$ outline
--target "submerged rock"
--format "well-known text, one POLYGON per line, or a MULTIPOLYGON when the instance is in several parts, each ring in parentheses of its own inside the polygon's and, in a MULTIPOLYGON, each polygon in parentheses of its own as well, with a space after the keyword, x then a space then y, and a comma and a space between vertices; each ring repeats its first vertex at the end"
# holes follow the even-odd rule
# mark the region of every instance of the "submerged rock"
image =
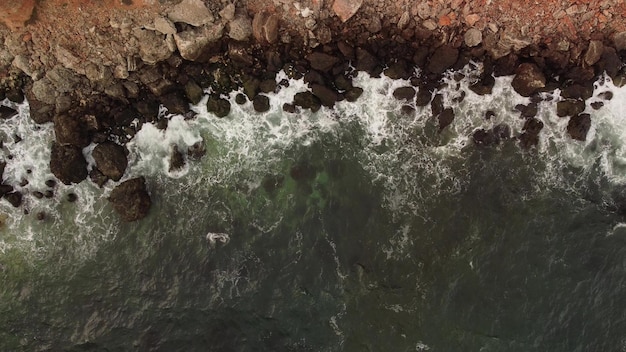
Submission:
POLYGON ((7 119, 17 115, 17 111, 16 110, 6 106, 0 106, 0 119, 7 119))
POLYGON ((70 145, 62 145, 55 142, 52 146, 51 150, 50 169, 57 179, 67 185, 74 183, 79 183, 87 178, 88 173, 87 168, 87 163, 80 148, 70 145))
POLYGON ((111 193, 109 199, 113 207, 123 220, 130 222, 142 219, 148 214, 151 204, 151 200, 146 188, 144 177, 138 177, 123 182, 116 187, 111 193))
POLYGON ((181 153, 176 144, 174 144, 171 149, 170 158, 169 170, 170 172, 174 171, 178 171, 184 167, 185 165, 185 158, 183 154, 181 153))

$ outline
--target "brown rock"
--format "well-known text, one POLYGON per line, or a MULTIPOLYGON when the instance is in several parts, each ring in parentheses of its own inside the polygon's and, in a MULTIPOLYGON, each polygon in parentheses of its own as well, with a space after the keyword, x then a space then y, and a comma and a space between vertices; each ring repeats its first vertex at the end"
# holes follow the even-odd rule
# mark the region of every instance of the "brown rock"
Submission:
POLYGON ((15 29, 23 26, 31 17, 35 4, 35 0, 3 0, 0 4, 0 20, 10 28, 15 29))
POLYGON ((278 38, 279 17, 275 14, 270 14, 265 11, 263 11, 256 14, 253 19, 252 24, 252 33, 254 37, 258 42, 263 43, 275 43, 278 38))
POLYGON ((567 131, 571 138, 581 141, 586 141, 586 136, 590 128, 591 124, 591 119, 590 114, 582 113, 575 116, 571 117, 568 123, 567 131))
POLYGON ((412 100, 416 93, 414 88, 409 86, 405 86, 407 87, 400 87, 394 90, 393 95, 396 99, 401 100, 408 100, 408 101, 412 100))
POLYGON ((215 25, 204 26, 200 28, 191 29, 174 35, 174 39, 181 56, 185 59, 191 61, 196 61, 204 59, 213 49, 218 49, 216 42, 221 38, 223 30, 223 25, 219 24, 215 25))
POLYGON ((57 179, 67 185, 74 183, 79 183, 87 177, 87 163, 80 148, 70 145, 61 145, 55 142, 52 146, 51 150, 50 169, 57 179))
POLYGON ((54 128, 56 140, 60 145, 72 145, 81 148, 86 147, 90 142, 89 136, 79 118, 65 114, 54 116, 54 128))
POLYGON ((327 54, 319 52, 313 52, 306 57, 310 64, 313 69, 318 70, 323 72, 327 72, 331 70, 333 66, 339 62, 339 60, 337 57, 327 54))
POLYGON ((511 84, 515 91, 519 94, 525 97, 528 97, 540 89, 545 87, 546 81, 544 74, 541 71, 535 64, 529 63, 524 63, 519 65, 516 71, 516 74, 511 84))
POLYGON ((335 13, 341 20, 343 22, 345 22, 355 15, 356 13, 363 4, 363 0, 335 0, 332 6, 332 9, 335 13))
POLYGON ((602 55, 604 47, 602 42, 597 40, 591 40, 589 45, 584 57, 584 62, 589 66, 593 65, 599 61, 602 55))
POLYGON ((428 63, 427 68, 430 72, 440 74, 453 66, 456 62, 458 58, 459 54, 458 49, 448 45, 443 45, 435 50, 428 63))
POLYGON ((148 214, 151 204, 151 200, 146 188, 144 177, 139 177, 125 181, 118 185, 111 193, 109 199, 113 207, 123 220, 129 222, 138 220, 143 218, 148 214))
POLYGON ((455 117, 454 112, 452 108, 446 108, 438 115, 439 131, 441 131, 452 123, 455 117))
POLYGON ((95 161, 97 169, 105 176, 115 181, 119 181, 123 175, 128 164, 125 148, 112 142, 105 142, 97 145, 93 150, 92 155, 95 161))
POLYGON ((613 39, 615 47, 617 51, 626 50, 626 31, 624 31, 614 35, 613 39))
POLYGON ((185 159, 183 154, 181 153, 176 144, 175 143, 172 147, 170 155, 170 161, 169 170, 170 172, 175 171, 177 171, 183 168, 185 164, 185 159))
POLYGON ((168 14, 169 19, 174 22, 181 22, 189 24, 193 26, 201 26, 205 24, 213 22, 214 19, 212 14, 202 0, 184 0, 172 8, 168 14))
POLYGON ((333 90, 329 88, 324 85, 318 84, 313 84, 311 87, 312 93, 317 97, 318 97, 323 106, 332 107, 338 99, 338 94, 333 90))

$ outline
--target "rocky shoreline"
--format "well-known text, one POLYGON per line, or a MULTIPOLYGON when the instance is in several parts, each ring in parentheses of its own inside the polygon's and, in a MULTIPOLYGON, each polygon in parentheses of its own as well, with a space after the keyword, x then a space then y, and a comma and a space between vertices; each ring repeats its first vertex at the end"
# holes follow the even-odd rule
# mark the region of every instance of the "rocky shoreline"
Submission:
MULTIPOLYGON (((472 137, 478 147, 496 144, 502 139, 517 138, 522 149, 536 146, 543 123, 535 117, 541 92, 562 90, 557 115, 570 118, 567 131, 573 139, 584 141, 592 120, 584 113, 585 101, 592 96, 594 81, 605 72, 619 86, 626 84, 626 36, 619 13, 626 15, 621 1, 587 2, 585 11, 569 6, 563 10, 574 30, 569 25, 555 26, 552 33, 523 34, 523 28, 510 27, 503 30, 482 11, 486 2, 453 1, 449 3, 421 2, 380 11, 385 2, 365 3, 361 0, 303 1, 295 3, 282 1, 207 2, 202 0, 162 0, 158 3, 122 1, 105 9, 89 5, 93 11, 74 28, 49 28, 56 22, 45 17, 44 11, 61 13, 82 8, 51 8, 56 1, 33 4, 30 16, 22 14, 7 22, 0 6, 0 18, 9 26, 0 30, 5 45, 0 52, 0 98, 18 102, 28 99, 31 117, 37 123, 54 123, 55 140, 51 147, 50 171, 64 184, 80 183, 88 178, 99 186, 122 179, 128 163, 125 145, 146 122, 165 128, 169 120, 157 113, 160 103, 171 113, 194 118, 189 104, 197 104, 208 89, 207 110, 220 118, 229 114, 231 102, 224 98, 226 93, 243 88, 235 103, 251 102, 258 113, 270 109, 266 93, 279 91, 288 82, 276 82, 276 74, 282 70, 291 78, 304 78, 311 91, 296 94, 293 101, 282 106, 288 112, 332 106, 339 100, 357 101, 363 89, 352 85, 352 78, 359 72, 406 80, 411 83, 394 91, 395 98, 414 102, 415 106, 430 106, 441 131, 455 119, 452 109, 444 108, 440 94, 442 73, 461 68, 472 61, 483 63, 479 79, 469 88, 478 95, 490 94, 497 76, 514 75, 512 86, 520 95, 531 98, 531 104, 516 107, 526 122, 520 136, 512 136, 507 126, 497 126, 490 130, 476 130, 472 137), (590 13, 604 15, 608 7, 617 24, 576 30, 574 23, 589 24, 590 13), (83 148, 93 144, 94 169, 88 170, 83 148), (59 33, 44 37, 57 29, 59 33)), ((148 213, 151 201, 142 177, 120 183, 109 197, 115 210, 127 221, 139 220, 148 213)), ((15 207, 21 206, 23 197, 45 195, 41 190, 29 190, 27 185, 1 184, 0 194, 15 207)), ((172 169, 180 168, 188 158, 200 158, 205 150, 199 143, 185 152, 172 147, 172 169)), ((0 109, 2 119, 13 117, 16 113, 6 106, 0 109)), ((13 8, 29 8, 28 1, 11 1, 13 8)))

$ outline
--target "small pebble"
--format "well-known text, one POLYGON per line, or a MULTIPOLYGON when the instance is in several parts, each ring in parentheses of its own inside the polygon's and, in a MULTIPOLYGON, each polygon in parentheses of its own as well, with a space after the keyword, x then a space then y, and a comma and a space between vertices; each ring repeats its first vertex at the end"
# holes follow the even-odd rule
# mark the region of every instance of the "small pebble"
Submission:
POLYGON ((69 193, 67 196, 67 200, 72 203, 76 201, 78 198, 76 194, 74 193, 69 193))
POLYGON ((47 198, 53 198, 54 196, 54 195, 53 191, 49 190, 47 190, 46 192, 45 190, 44 197, 47 198))
POLYGON ((37 220, 41 221, 45 220, 46 216, 44 212, 38 212, 36 216, 37 220))
POLYGON ((50 187, 51 188, 55 187, 56 185, 56 181, 51 179, 45 182, 46 186, 50 187))

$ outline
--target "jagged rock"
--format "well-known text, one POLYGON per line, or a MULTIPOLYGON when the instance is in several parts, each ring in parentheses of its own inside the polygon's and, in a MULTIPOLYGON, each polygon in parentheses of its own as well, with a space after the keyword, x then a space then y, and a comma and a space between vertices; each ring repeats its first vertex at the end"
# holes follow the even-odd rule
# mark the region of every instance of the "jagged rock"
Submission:
POLYGON ((191 29, 174 35, 174 40, 182 58, 190 61, 194 61, 202 59, 208 54, 217 48, 217 43, 221 36, 224 28, 222 24, 215 24, 217 25, 204 26, 200 28, 191 29))
POLYGON ((258 112, 265 112, 269 110, 270 108, 270 104, 269 99, 267 96, 263 95, 258 95, 256 96, 255 96, 253 100, 252 99, 254 109, 258 112))
POLYGON ((193 145, 188 147, 187 153, 188 157, 192 158, 193 159, 199 159, 205 155, 206 153, 206 148, 203 140, 193 144, 193 145))
POLYGON ((64 93, 73 92, 83 83, 83 79, 71 70, 64 67, 60 65, 57 65, 47 72, 45 77, 49 80, 54 87, 57 92, 64 93))
POLYGON ((311 87, 312 92, 320 101, 322 105, 329 107, 333 107, 335 103, 338 99, 338 94, 333 90, 321 84, 312 84, 311 87))
POLYGON ((405 86, 407 87, 400 87, 394 90, 393 95, 396 99, 401 100, 408 100, 408 101, 412 100, 416 93, 414 88, 409 86, 405 86))
POLYGON ((163 76, 157 67, 152 67, 150 68, 141 70, 138 75, 141 82, 148 87, 148 88, 154 95, 159 96, 164 94, 174 88, 174 85, 169 79, 163 78, 163 76))
POLYGON ((539 141, 538 135, 541 130, 544 126, 543 122, 535 118, 527 119, 522 129, 524 132, 519 136, 519 140, 521 145, 523 149, 528 149, 533 146, 537 145, 539 141))
POLYGON ((354 16, 359 9, 363 5, 363 0, 335 0, 332 6, 332 9, 342 22, 346 22, 353 16, 354 16))
POLYGON ((366 50, 361 48, 356 48, 356 70, 360 71, 364 71, 370 74, 370 75, 374 73, 374 69, 379 65, 378 61, 375 56, 374 56, 366 50))
POLYGON ((520 104, 516 105, 515 109, 521 112, 521 117, 524 118, 528 118, 535 117, 538 111, 538 104, 536 103, 532 103, 532 102, 526 105, 520 104))
POLYGON ((618 33, 614 35, 613 39, 615 47, 616 50, 619 51, 626 50, 626 31, 624 31, 618 33))
POLYGON ((227 100, 215 95, 210 95, 207 102, 207 111, 212 113, 218 117, 224 117, 228 115, 230 111, 230 102, 227 100))
POLYGON ((148 214, 151 204, 151 200, 146 188, 144 177, 138 177, 123 182, 116 187, 111 193, 109 199, 114 209, 124 221, 130 222, 142 219, 148 214))
POLYGON ((12 206, 16 208, 20 206, 21 205, 23 200, 23 196, 21 192, 16 191, 4 194, 3 198, 7 200, 12 206))
POLYGON ((93 168, 89 173, 89 177, 91 181, 99 187, 102 188, 105 183, 110 179, 101 172, 101 171, 96 168, 93 168))
POLYGON ((349 102, 355 102, 362 95, 363 91, 363 89, 359 87, 352 87, 347 90, 344 94, 345 99, 349 102))
POLYGON ((250 47, 242 43, 235 42, 231 40, 228 44, 228 55, 231 60, 236 64, 240 64, 244 66, 252 66, 254 61, 253 57, 249 52, 250 47))
POLYGON ((276 91, 277 87, 276 81, 273 79, 268 79, 261 82, 260 82, 259 86, 259 90, 263 93, 272 93, 276 91))
POLYGON ((137 29, 133 32, 139 43, 139 55, 142 61, 151 65, 167 60, 172 54, 167 45, 165 35, 159 33, 154 31, 143 29, 137 29))
POLYGON ((245 41, 249 39, 253 32, 252 26, 252 22, 250 20, 247 16, 239 16, 233 20, 229 24, 229 30, 228 34, 230 38, 239 41, 245 41))
POLYGON ((606 71, 606 74, 613 78, 617 76, 621 69, 623 64, 619 56, 614 48, 610 47, 605 47, 603 51, 602 55, 600 59, 596 65, 600 72, 606 71))
POLYGON ((314 52, 310 54, 305 58, 309 61, 312 68, 319 71, 326 72, 330 71, 339 61, 337 57, 327 54, 319 52, 314 52))
POLYGON ((494 86, 495 84, 495 80, 493 76, 489 75, 486 75, 474 84, 472 84, 469 88, 475 93, 479 95, 482 95, 491 94, 494 86))
POLYGON ((482 32, 479 30, 475 28, 470 28, 472 29, 467 30, 464 36, 464 41, 466 46, 470 47, 474 47, 478 45, 482 42, 482 32))
POLYGON ((525 97, 528 97, 540 89, 545 87, 546 81, 544 74, 541 71, 535 64, 529 63, 524 63, 519 65, 516 71, 516 74, 511 84, 515 91, 519 94, 525 97))
POLYGON ((567 131, 571 138, 577 140, 582 141, 586 141, 586 136, 591 126, 591 119, 590 115, 585 113, 581 113, 570 118, 569 123, 568 121, 567 131))
POLYGON ((114 181, 119 181, 125 172, 128 162, 125 148, 112 142, 105 142, 97 145, 93 150, 92 155, 95 161, 97 169, 104 175, 114 181))
POLYGON ((184 114, 189 111, 189 102, 186 98, 185 94, 181 91, 175 91, 164 95, 160 99, 163 106, 167 108, 170 113, 177 114, 184 114))
POLYGON ((183 154, 181 153, 176 144, 174 144, 171 149, 170 157, 169 172, 177 171, 181 169, 185 166, 185 158, 183 154))
POLYGON ((428 63, 427 68, 430 72, 440 74, 453 66, 456 62, 458 58, 459 54, 458 49, 448 45, 443 45, 437 48, 433 54, 430 58, 428 63))
POLYGON ((78 117, 65 114, 61 114, 54 117, 54 129, 56 142, 62 145, 72 145, 81 148, 86 147, 90 142, 89 135, 78 117))
POLYGON ((193 80, 189 80, 185 85, 185 93, 187 97, 191 102, 191 103, 195 105, 199 103, 202 99, 204 92, 202 88, 194 81, 193 80))
POLYGON ((154 19, 154 29, 159 32, 166 35, 169 34, 173 34, 177 33, 176 28, 172 22, 168 19, 163 17, 158 17, 154 19))
POLYGON ((584 56, 584 62, 589 66, 593 65, 600 60, 604 49, 603 42, 596 40, 592 40, 589 44, 588 48, 584 56))
POLYGON ((31 91, 34 97, 39 101, 45 104, 50 105, 54 105, 56 101, 56 90, 51 81, 46 77, 41 79, 33 82, 31 91))
POLYGON ((236 7, 233 3, 229 3, 229 4, 225 6, 222 10, 220 10, 219 14, 221 18, 227 21, 230 21, 234 19, 236 7))
POLYGON ((575 116, 581 113, 585 110, 585 102, 581 100, 568 99, 557 102, 557 116, 561 117, 570 116, 575 116))
POLYGON ((441 131, 452 123, 455 117, 454 112, 452 108, 446 108, 438 115, 439 131, 441 131))
POLYGON ((307 91, 303 92, 299 92, 294 95, 294 105, 307 109, 311 109, 314 112, 318 111, 321 107, 321 103, 319 99, 312 92, 307 91))
POLYGON ((0 106, 0 119, 8 119, 16 115, 17 115, 17 111, 15 109, 5 106, 0 106))
POLYGON ((252 22, 252 27, 253 35, 258 42, 263 43, 269 43, 271 44, 276 42, 278 38, 279 17, 275 14, 270 14, 265 11, 256 13, 252 22))
POLYGON ((420 87, 416 95, 416 106, 420 106, 420 107, 428 105, 432 98, 432 93, 428 89, 424 87, 420 87))
POLYGON ((79 183, 87 178, 87 163, 80 148, 70 145, 61 145, 55 142, 54 142, 51 149, 50 170, 55 177, 68 186, 72 183, 79 183))
POLYGON ((0 196, 4 196, 6 194, 10 193, 14 191, 14 187, 10 185, 4 184, 0 184, 0 196))
POLYGON ((171 21, 186 23, 196 27, 213 22, 214 18, 210 10, 207 8, 202 0, 183 0, 169 11, 168 16, 171 21))

